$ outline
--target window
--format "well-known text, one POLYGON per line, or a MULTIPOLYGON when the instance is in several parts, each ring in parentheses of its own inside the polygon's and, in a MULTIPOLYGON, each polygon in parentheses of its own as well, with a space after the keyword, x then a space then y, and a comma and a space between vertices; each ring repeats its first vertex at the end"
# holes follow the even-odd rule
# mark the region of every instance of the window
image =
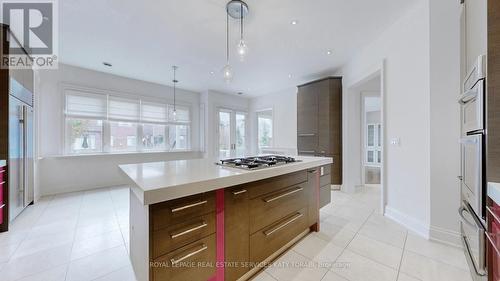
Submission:
POLYGON ((70 154, 113 152, 158 151, 185 150, 190 149, 191 112, 188 106, 176 105, 176 114, 174 114, 173 106, 165 103, 153 102, 141 99, 129 99, 112 95, 96 94, 73 90, 65 90, 66 102, 65 106, 66 132, 66 152, 70 154))
POLYGON ((382 161, 382 152, 381 154, 382 141, 381 124, 367 124, 366 131, 366 164, 380 165, 382 161))
POLYGON ((273 114, 272 110, 266 110, 257 112, 258 138, 258 145, 259 151, 264 148, 272 147, 273 139, 273 114))

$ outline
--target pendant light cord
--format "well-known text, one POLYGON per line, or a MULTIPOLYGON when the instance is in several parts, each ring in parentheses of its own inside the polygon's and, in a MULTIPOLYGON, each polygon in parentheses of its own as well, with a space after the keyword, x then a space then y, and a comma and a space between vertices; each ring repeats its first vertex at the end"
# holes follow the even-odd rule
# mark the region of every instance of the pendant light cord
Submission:
POLYGON ((229 64, 229 14, 226 10, 226 56, 227 64, 229 64))
POLYGON ((240 7, 240 39, 243 40, 243 5, 241 2, 240 7))

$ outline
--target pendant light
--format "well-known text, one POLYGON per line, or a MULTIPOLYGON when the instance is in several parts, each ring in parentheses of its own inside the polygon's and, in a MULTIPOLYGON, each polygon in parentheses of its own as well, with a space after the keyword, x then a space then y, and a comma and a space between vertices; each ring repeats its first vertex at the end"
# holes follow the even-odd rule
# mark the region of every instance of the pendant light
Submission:
POLYGON ((227 83, 231 82, 231 81, 233 77, 232 69, 229 62, 229 13, 226 13, 226 64, 222 70, 224 79, 227 83))
POLYGON ((244 17, 249 13, 248 5, 244 2, 240 0, 232 0, 227 3, 226 8, 226 64, 222 70, 224 79, 226 82, 230 82, 233 78, 233 73, 232 68, 230 64, 229 41, 229 15, 234 19, 240 19, 240 39, 237 46, 237 53, 242 61, 248 52, 248 48, 245 41, 243 36, 244 32, 243 28, 244 22, 244 17))
POLYGON ((176 85, 179 81, 176 78, 176 72, 178 68, 178 66, 174 66, 176 65, 172 66, 173 72, 173 77, 174 77, 172 81, 173 83, 174 100, 172 101, 174 102, 173 107, 174 105, 173 112, 173 117, 175 122, 176 120, 176 114, 177 116, 176 109, 176 85))
POLYGON ((244 22, 243 7, 243 2, 241 2, 240 5, 240 40, 237 46, 237 52, 239 56, 241 61, 244 61, 245 57, 246 56, 248 52, 248 48, 244 39, 244 35, 243 37, 244 32, 243 27, 244 27, 243 20, 244 22))

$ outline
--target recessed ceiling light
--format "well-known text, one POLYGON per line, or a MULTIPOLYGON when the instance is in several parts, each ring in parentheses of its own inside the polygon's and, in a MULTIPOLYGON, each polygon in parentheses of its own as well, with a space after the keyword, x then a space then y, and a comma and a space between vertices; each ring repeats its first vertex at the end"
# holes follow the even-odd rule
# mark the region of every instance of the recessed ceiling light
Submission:
POLYGON ((288 78, 292 78, 294 76, 292 74, 288 74, 288 78))
POLYGON ((298 20, 292 20, 291 23, 291 25, 297 25, 298 24, 298 20))
POLYGON ((331 55, 333 52, 330 50, 328 50, 327 53, 327 55, 331 55))
POLYGON ((213 71, 208 72, 212 75, 214 75, 216 73, 213 71))
POLYGON ((243 92, 239 92, 236 94, 240 95, 243 95, 243 92))
POLYGON ((108 62, 103 62, 103 65, 107 67, 112 67, 112 64, 108 62))

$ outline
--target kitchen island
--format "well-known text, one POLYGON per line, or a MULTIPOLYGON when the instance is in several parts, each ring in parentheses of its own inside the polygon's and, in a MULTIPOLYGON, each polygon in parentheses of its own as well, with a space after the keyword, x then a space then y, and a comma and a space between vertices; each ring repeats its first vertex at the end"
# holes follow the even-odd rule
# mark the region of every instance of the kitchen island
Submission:
POLYGON ((253 170, 246 170, 216 165, 217 160, 209 159, 183 160, 138 164, 120 165, 121 169, 131 182, 130 201, 130 257, 138 281, 187 280, 193 281, 200 280, 247 280, 263 266, 311 231, 319 231, 319 210, 321 203, 321 186, 328 186, 328 199, 332 158, 316 157, 297 157, 297 162, 253 170))

